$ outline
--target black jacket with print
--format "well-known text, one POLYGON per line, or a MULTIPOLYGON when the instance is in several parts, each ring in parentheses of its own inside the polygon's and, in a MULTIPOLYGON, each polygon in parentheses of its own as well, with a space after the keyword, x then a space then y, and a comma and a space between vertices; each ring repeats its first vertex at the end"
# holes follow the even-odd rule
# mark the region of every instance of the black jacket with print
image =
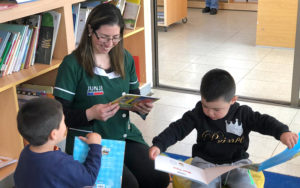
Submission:
POLYGON ((269 135, 275 137, 278 141, 282 133, 290 131, 288 127, 271 116, 252 111, 250 107, 236 103, 231 106, 228 113, 224 118, 217 120, 212 120, 203 113, 201 100, 199 101, 194 109, 185 113, 182 118, 172 123, 161 133, 153 139, 153 145, 159 147, 162 153, 170 146, 183 139, 195 128, 197 131, 197 142, 193 145, 192 152, 193 157, 197 156, 209 162, 217 164, 231 163, 239 160, 248 158, 249 154, 246 152, 249 145, 249 135, 250 131, 255 131, 265 135, 269 135))

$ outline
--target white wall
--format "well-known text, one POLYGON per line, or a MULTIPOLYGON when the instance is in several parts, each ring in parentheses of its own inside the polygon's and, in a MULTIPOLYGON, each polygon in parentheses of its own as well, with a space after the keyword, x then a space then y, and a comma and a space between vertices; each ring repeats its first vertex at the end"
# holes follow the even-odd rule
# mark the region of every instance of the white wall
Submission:
POLYGON ((144 0, 144 14, 145 40, 145 47, 146 55, 145 53, 146 63, 146 79, 147 83, 151 83, 151 87, 153 85, 152 80, 152 62, 153 64, 152 55, 152 45, 151 40, 152 42, 151 25, 151 13, 152 15, 151 9, 151 5, 152 1, 150 0, 144 0))

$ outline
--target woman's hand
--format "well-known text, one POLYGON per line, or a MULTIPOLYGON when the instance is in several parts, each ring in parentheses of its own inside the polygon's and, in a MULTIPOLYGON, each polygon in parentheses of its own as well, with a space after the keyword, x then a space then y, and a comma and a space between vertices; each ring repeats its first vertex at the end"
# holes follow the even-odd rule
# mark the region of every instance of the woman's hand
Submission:
POLYGON ((160 153, 160 149, 156 146, 152 146, 149 150, 149 158, 153 160, 155 160, 155 159, 160 153))
POLYGON ((138 112, 142 115, 148 114, 151 110, 153 107, 153 103, 151 102, 146 102, 148 103, 142 102, 138 102, 140 103, 135 104, 132 111, 134 111, 138 112))
POLYGON ((88 121, 90 121, 94 119, 103 121, 107 121, 107 120, 115 115, 115 114, 119 109, 120 108, 118 104, 117 103, 115 104, 107 103, 109 104, 97 104, 86 110, 86 114, 88 121))

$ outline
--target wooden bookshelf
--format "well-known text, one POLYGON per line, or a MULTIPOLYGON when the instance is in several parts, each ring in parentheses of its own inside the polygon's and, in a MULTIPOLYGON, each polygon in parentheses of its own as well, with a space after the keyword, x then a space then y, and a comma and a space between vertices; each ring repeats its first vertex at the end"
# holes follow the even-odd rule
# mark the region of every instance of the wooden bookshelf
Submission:
POLYGON ((163 12, 164 16, 164 20, 162 23, 158 22, 158 26, 161 26, 165 28, 165 31, 167 31, 167 27, 176 22, 181 21, 184 23, 188 22, 187 21, 187 0, 158 0, 157 3, 157 12, 163 12))
MULTIPOLYGON (((64 57, 75 49, 75 43, 72 12, 72 4, 83 2, 85 0, 39 0, 28 3, 20 4, 16 8, 0 11, 0 23, 2 23, 35 14, 51 10, 55 10, 61 13, 61 20, 58 32, 55 48, 51 65, 40 64, 36 64, 27 69, 22 70, 18 72, 0 78, 0 103, 2 110, 0 117, 1 121, 0 126, 0 155, 1 155, 17 159, 24 146, 23 144, 23 140, 19 134, 17 128, 16 116, 19 109, 17 99, 16 88, 19 84, 26 83, 45 85, 54 85, 58 68, 64 57)), ((139 56, 140 61, 141 83, 146 83, 145 60, 145 47, 144 24, 144 12, 142 7, 139 14, 136 30, 125 30, 124 43, 125 47, 133 56, 139 56)), ((0 181, 13 173, 17 164, 13 164, 0 169, 0 181)), ((143 6, 143 1, 141 1, 142 6, 143 6)))
POLYGON ((298 0, 290 0, 288 3, 284 0, 273 0, 275 1, 260 0, 258 4, 257 22, 256 39, 256 45, 267 46, 279 47, 294 48, 295 46, 296 30, 297 22, 298 0))

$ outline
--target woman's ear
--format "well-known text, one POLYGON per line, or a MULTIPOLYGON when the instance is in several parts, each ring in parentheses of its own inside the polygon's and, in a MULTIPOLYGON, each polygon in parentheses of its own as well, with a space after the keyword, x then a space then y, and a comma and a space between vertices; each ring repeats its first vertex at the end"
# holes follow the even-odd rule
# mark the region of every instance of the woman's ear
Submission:
POLYGON ((236 102, 238 98, 238 96, 235 96, 231 99, 230 104, 230 105, 234 104, 236 102))

